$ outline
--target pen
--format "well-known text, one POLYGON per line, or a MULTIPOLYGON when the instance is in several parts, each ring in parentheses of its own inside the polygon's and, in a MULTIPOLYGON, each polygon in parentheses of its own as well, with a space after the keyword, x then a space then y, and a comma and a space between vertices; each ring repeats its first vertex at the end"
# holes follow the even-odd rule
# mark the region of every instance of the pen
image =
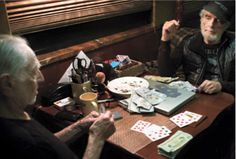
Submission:
POLYGON ((108 99, 102 99, 97 101, 97 103, 101 103, 110 102, 114 101, 116 99, 110 98, 108 99))
POLYGON ((105 107, 103 103, 102 102, 99 106, 99 111, 100 115, 101 113, 105 113, 106 110, 105 107))

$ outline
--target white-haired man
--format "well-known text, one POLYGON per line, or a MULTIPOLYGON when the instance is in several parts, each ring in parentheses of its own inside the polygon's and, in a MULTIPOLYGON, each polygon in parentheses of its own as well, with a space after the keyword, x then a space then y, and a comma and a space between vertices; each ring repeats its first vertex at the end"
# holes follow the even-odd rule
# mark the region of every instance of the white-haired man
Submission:
POLYGON ((115 130, 113 118, 111 112, 108 111, 100 115, 96 112, 92 112, 82 120, 78 121, 55 134, 51 133, 36 121, 32 119, 28 113, 24 109, 29 105, 34 104, 38 91, 38 82, 45 80, 40 70, 40 64, 33 51, 27 44, 26 40, 25 40, 20 37, 9 35, 0 35, 0 111, 0 125, 1 129, 0 134, 1 151, 2 155, 8 158, 41 159, 74 159, 78 157, 67 147, 67 145, 63 142, 68 140, 80 131, 81 124, 90 123, 89 134, 88 143, 83 158, 88 159, 97 159, 99 158, 106 139, 113 134, 115 130))

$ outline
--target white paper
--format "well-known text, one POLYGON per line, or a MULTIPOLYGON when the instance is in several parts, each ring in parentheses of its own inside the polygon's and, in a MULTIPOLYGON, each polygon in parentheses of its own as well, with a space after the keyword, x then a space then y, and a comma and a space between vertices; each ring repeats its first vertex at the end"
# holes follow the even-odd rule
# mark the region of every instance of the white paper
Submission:
MULTIPOLYGON (((58 82, 58 83, 71 82, 71 78, 69 77, 71 74, 71 69, 73 69, 72 64, 72 62, 65 72, 58 82)), ((87 68, 89 67, 90 63, 91 60, 87 57, 85 53, 81 50, 76 57, 77 58, 81 59, 83 58, 85 59, 87 64, 86 67, 87 68)))

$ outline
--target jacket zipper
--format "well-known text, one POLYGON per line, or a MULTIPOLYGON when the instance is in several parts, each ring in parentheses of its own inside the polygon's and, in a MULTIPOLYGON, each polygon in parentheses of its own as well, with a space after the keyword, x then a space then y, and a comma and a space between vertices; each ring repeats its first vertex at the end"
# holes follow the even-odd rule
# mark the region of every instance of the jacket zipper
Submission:
POLYGON ((202 71, 206 69, 205 68, 207 62, 205 61, 200 73, 198 78, 197 79, 195 83, 195 85, 196 87, 199 81, 202 77, 204 71, 202 71))

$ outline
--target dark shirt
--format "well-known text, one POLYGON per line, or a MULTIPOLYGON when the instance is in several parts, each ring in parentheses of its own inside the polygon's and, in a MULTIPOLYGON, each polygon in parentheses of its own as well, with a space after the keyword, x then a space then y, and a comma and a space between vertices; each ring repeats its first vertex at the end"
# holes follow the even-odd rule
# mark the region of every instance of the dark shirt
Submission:
POLYGON ((77 158, 73 152, 61 141, 45 128, 38 123, 37 121, 33 120, 22 120, 8 119, 0 118, 0 138, 1 152, 1 156, 5 156, 7 158, 11 158, 34 159, 75 159, 77 158))
POLYGON ((217 53, 219 52, 219 45, 215 45, 209 46, 210 45, 206 45, 204 46, 205 50, 204 48, 207 58, 206 71, 204 75, 204 79, 212 80, 221 81, 223 80, 220 75, 220 70, 219 61, 217 53))

